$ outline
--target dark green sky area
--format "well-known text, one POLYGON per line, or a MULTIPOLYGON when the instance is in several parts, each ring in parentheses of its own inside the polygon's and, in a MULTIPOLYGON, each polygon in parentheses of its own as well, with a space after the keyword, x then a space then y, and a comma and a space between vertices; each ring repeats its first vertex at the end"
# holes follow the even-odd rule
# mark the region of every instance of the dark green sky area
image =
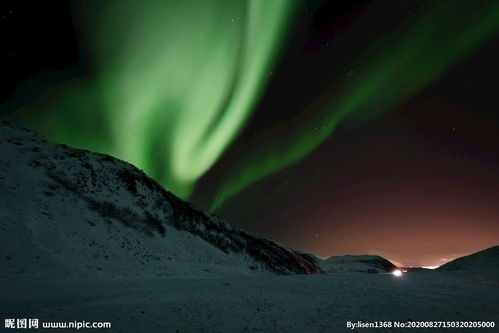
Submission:
POLYGON ((499 244, 499 104, 496 97, 499 70, 499 3, 495 1, 272 1, 188 1, 102 1, 34 3, 20 2, 2 3, 0 22, 5 45, 1 50, 3 83, 1 115, 36 130, 52 140, 117 156, 138 166, 172 192, 222 216, 234 224, 284 244, 320 255, 375 253, 405 265, 440 265, 451 258, 499 244))

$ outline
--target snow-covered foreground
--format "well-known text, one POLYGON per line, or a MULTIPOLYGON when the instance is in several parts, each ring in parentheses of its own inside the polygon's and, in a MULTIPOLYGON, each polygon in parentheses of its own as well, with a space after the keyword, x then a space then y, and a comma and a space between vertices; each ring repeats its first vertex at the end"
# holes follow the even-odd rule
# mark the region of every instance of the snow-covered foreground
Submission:
MULTIPOLYGON (((181 278, 125 279, 7 280, 0 280, 0 312, 7 318, 38 318, 45 321, 106 321, 112 324, 111 332, 325 332, 347 331, 346 322, 369 321, 448 320, 469 321, 478 320, 499 322, 499 285, 495 279, 478 280, 435 271, 429 271, 408 273, 398 278, 390 274, 372 274, 352 273, 311 275, 181 278)), ((391 331, 376 328, 376 332, 391 331)), ((368 328, 360 331, 373 331, 368 328)))

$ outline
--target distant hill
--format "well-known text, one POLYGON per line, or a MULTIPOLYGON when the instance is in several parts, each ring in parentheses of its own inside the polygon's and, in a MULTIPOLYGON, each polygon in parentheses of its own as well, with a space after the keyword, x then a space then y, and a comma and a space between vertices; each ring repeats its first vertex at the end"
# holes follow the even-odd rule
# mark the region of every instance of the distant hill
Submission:
POLYGON ((499 272, 499 246, 495 246, 484 250, 474 253, 470 255, 461 257, 447 263, 439 267, 438 270, 446 271, 465 270, 472 270, 497 269, 499 272))
POLYGON ((344 272, 374 272, 373 269, 379 272, 390 272, 397 268, 396 266, 386 259, 382 257, 374 255, 346 255, 342 256, 333 256, 325 260, 318 259, 316 263, 325 273, 344 272))

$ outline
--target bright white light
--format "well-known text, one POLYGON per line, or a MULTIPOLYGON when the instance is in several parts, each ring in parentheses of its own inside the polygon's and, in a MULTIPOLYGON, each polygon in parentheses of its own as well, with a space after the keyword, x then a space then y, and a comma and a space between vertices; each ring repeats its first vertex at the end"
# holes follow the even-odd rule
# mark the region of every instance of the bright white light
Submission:
POLYGON ((402 271, 398 269, 396 269, 393 271, 392 272, 393 275, 398 277, 402 276, 402 271))

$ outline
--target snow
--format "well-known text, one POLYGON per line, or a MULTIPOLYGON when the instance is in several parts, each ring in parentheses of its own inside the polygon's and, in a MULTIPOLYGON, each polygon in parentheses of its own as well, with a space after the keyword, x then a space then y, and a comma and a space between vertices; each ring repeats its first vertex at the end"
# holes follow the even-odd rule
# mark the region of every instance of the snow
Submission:
POLYGON ((338 272, 367 272, 370 270, 374 270, 377 272, 390 272, 397 268, 389 261, 379 256, 371 255, 345 255, 343 256, 333 256, 325 260, 318 260, 317 265, 325 272, 331 273, 338 272))
POLYGON ((499 246, 495 246, 490 248, 477 252, 467 256, 461 257, 442 265, 439 269, 446 270, 468 270, 483 269, 487 268, 499 270, 499 246))
POLYGON ((499 246, 496 246, 474 253, 470 255, 458 258, 439 267, 438 270, 455 274, 462 276, 467 276, 476 280, 489 281, 495 281, 499 282, 499 246))
POLYGON ((319 270, 315 266, 297 253, 233 227, 219 218, 208 216, 201 211, 164 190, 135 167, 106 155, 93 153, 47 142, 33 133, 3 122, 0 126, 0 201, 0 259, 2 263, 0 277, 8 278, 17 277, 91 277, 108 278, 149 276, 154 277, 172 276, 235 275, 278 273, 305 273, 319 270))
POLYGON ((393 320, 401 321, 438 320, 482 320, 499 322, 499 275, 495 265, 487 266, 487 274, 478 277, 462 267, 472 267, 472 272, 480 271, 483 260, 467 261, 457 269, 407 272, 398 278, 388 273, 394 266, 379 256, 342 256, 321 260, 311 255, 291 250, 233 227, 216 216, 209 216, 165 191, 133 166, 110 157, 47 142, 33 133, 5 123, 0 125, 0 260, 0 311, 4 318, 37 318, 41 321, 110 321, 115 332, 346 332, 346 322, 393 320), (375 268, 379 274, 358 273, 375 268), (332 274, 293 274, 298 273, 317 273, 321 270, 332 274))
MULTIPOLYGON (((0 311, 8 318, 24 317, 50 321, 110 321, 115 332, 333 332, 346 331, 346 322, 392 320, 402 321, 439 320, 479 320, 499 322, 499 290, 497 282, 481 282, 435 271, 425 272, 409 272, 398 278, 388 274, 375 274, 349 273, 309 275, 181 278, 176 277, 127 279, 85 279, 41 280, 35 284, 27 280, 5 280, 1 282, 0 311)), ((387 332, 381 328, 375 332, 387 332)))

